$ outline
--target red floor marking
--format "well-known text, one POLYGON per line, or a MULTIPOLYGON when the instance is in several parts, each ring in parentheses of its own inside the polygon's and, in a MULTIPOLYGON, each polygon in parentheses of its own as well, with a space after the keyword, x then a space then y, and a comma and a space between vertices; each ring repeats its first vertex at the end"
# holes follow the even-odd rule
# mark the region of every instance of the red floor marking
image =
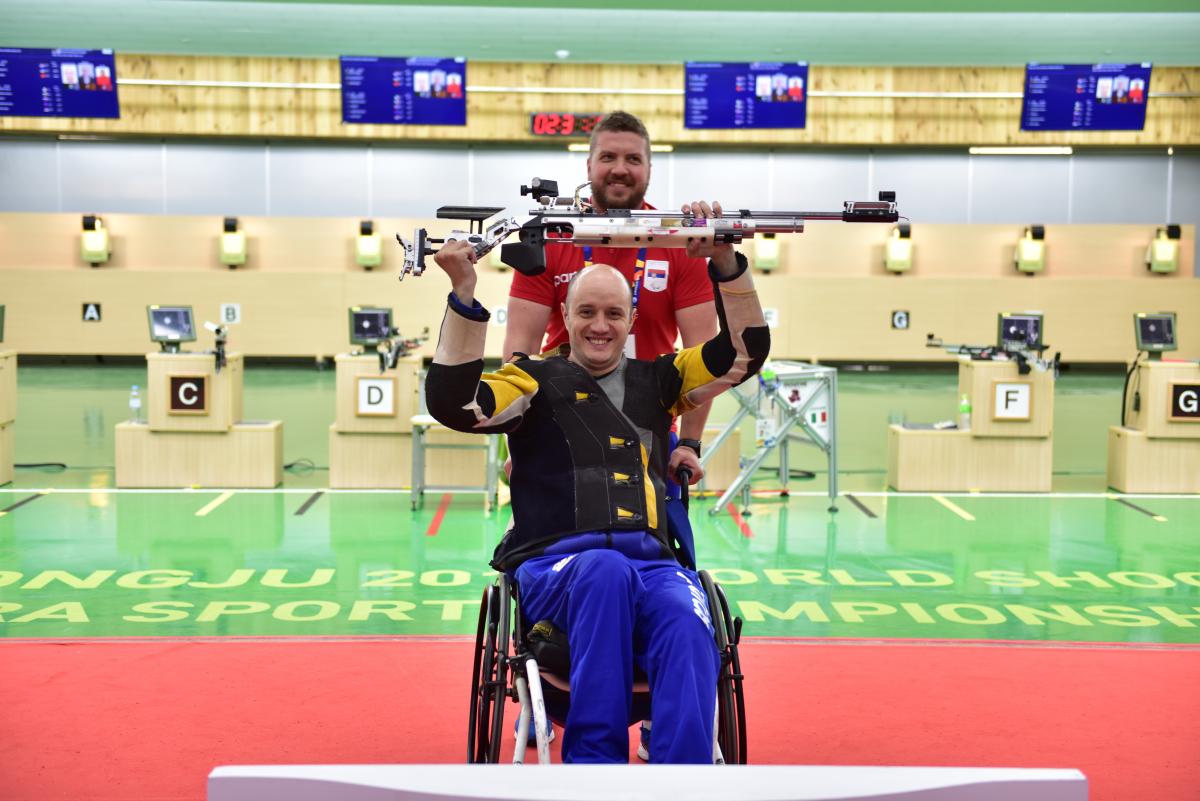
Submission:
MULTIPOLYGON (((473 640, 454 642, 236 642, 51 645, 0 644, 0 716, 6 737, 0 755, 0 801, 99 801, 163 799, 203 801, 206 775, 216 765, 281 764, 461 763, 465 760, 467 703, 473 640)), ((1200 653, 897 646, 834 647, 769 645, 744 640, 741 652, 747 703, 750 760, 754 764, 914 765, 1080 768, 1089 779, 1090 797, 1102 801, 1182 801, 1195 798, 1200 779, 1200 694, 1194 689, 1200 653)), ((512 722, 517 707, 508 704, 501 753, 511 760, 512 722)))
POLYGON ((753 539, 754 535, 748 524, 738 511, 733 503, 727 504, 727 510, 737 525, 744 536, 753 539))
POLYGON ((451 501, 451 493, 444 493, 438 508, 429 527, 426 532, 426 536, 431 537, 436 536, 451 501))

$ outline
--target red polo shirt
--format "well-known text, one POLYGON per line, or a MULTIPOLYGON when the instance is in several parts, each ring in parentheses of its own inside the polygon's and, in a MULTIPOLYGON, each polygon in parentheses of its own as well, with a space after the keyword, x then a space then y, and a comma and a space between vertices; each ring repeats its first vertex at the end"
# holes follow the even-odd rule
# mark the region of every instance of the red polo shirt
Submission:
MULTIPOLYGON (((713 300, 712 287, 708 274, 706 259, 688 257, 685 248, 647 248, 646 266, 638 304, 638 316, 633 328, 637 359, 649 359, 674 351, 678 330, 675 311, 713 300)), ((544 273, 532 277, 514 271, 509 296, 548 306, 551 310, 543 351, 556 348, 568 340, 560 305, 565 302, 567 286, 572 276, 585 265, 583 247, 547 243, 545 250, 547 268, 544 273)), ((632 283, 638 251, 634 248, 595 247, 591 248, 593 262, 613 265, 632 283)))

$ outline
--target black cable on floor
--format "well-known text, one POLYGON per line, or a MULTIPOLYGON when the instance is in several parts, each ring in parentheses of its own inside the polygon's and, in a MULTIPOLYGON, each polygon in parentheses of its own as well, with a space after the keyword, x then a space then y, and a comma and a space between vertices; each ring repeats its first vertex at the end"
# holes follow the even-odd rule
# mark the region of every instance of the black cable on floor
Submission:
POLYGON ((14 464, 14 468, 25 469, 37 469, 46 468, 61 471, 68 469, 68 467, 65 463, 55 462, 47 462, 43 463, 22 463, 14 464))
MULTIPOLYGON (((798 480, 808 480, 815 479, 816 473, 810 471, 798 469, 789 469, 789 477, 798 480)), ((766 466, 760 466, 757 472, 771 472, 778 473, 778 467, 766 466)))
POLYGON ((301 474, 309 473, 319 469, 329 469, 327 468, 319 468, 311 459, 305 458, 300 458, 284 465, 283 470, 290 472, 301 474))

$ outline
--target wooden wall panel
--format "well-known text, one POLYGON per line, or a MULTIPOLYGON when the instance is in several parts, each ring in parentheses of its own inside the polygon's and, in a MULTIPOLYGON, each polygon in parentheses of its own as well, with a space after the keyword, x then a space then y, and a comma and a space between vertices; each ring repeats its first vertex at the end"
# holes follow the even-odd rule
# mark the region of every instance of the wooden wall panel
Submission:
POLYGON ((778 305, 780 326, 772 332, 772 356, 806 359, 880 361, 953 361, 954 356, 925 346, 926 334, 934 333, 948 343, 987 345, 996 341, 997 315, 1002 312, 1039 311, 1045 315, 1045 339, 1051 354, 1057 350, 1070 363, 1122 363, 1134 357, 1133 314, 1140 311, 1176 311, 1179 322, 1179 358, 1200 358, 1200 294, 1193 278, 1186 286, 1152 281, 1090 279, 1032 280, 988 278, 934 278, 921 280, 823 277, 783 283, 773 276, 757 280, 765 305, 778 305), (891 311, 904 310, 910 313, 909 330, 891 329, 891 311))
MULTIPOLYGON (((642 116, 656 140, 675 143, 723 145, 892 145, 937 146, 987 144, 1200 145, 1200 98, 1156 98, 1156 92, 1200 92, 1200 67, 1164 67, 1154 69, 1146 129, 1140 132, 1026 133, 1019 131, 1020 99, 951 99, 811 98, 806 130, 693 131, 683 128, 682 97, 620 94, 624 88, 683 89, 683 65, 525 64, 477 61, 469 63, 468 85, 508 87, 580 87, 613 89, 610 95, 494 93, 470 93, 467 127, 346 125, 341 122, 339 93, 335 90, 259 89, 120 85, 122 116, 120 120, 79 120, 0 117, 0 131, 159 136, 207 136, 468 142, 533 142, 527 131, 530 111, 600 112, 620 107, 642 116)), ((118 54, 118 79, 133 78, 338 84, 339 72, 337 60, 252 57, 208 57, 118 54)), ((811 67, 812 91, 930 91, 1021 92, 1024 72, 1023 67, 811 67)))
MULTIPOLYGON (((889 275, 883 267, 884 244, 892 226, 813 222, 802 235, 781 235, 779 276, 881 277, 909 281, 935 277, 1002 278, 1038 281, 1077 278, 1137 279, 1160 282, 1193 282, 1196 226, 1182 225, 1179 271, 1167 275, 1148 274, 1144 264, 1145 249, 1156 228, 1151 225, 1047 225, 1045 273, 1031 279, 1016 273, 1011 261, 1023 225, 914 224, 914 269, 900 279, 889 275)), ((354 244, 359 218, 271 217, 238 217, 248 242, 247 264, 232 271, 218 263, 217 244, 222 218, 215 216, 104 214, 113 250, 112 260, 95 271, 184 271, 210 275, 269 273, 335 273, 373 276, 398 274, 403 254, 393 238, 397 231, 408 237, 415 226, 426 226, 435 237, 462 223, 435 219, 375 218, 376 230, 383 236, 383 265, 370 274, 354 263, 354 244)), ((74 271, 91 269, 78 256, 82 215, 59 213, 0 213, 0 270, 74 271)), ((752 258, 752 241, 742 248, 752 258)))
MULTIPOLYGON (((1188 282, 1097 279, 1026 280, 1007 278, 788 277, 759 275, 755 279, 766 306, 778 310, 779 326, 772 330, 772 357, 813 360, 906 361, 950 361, 951 355, 925 347, 925 333, 935 333, 948 342, 986 344, 994 342, 998 312, 1036 310, 1046 314, 1046 342, 1069 363, 1124 362, 1133 356, 1132 314, 1139 311, 1174 310, 1179 316, 1180 358, 1200 358, 1200 295, 1192 278, 1188 282), (892 310, 908 310, 912 324, 907 331, 890 328, 892 310)), ((449 285, 438 273, 399 284, 389 275, 282 273, 215 274, 84 270, 53 274, 27 270, 0 270, 0 297, 8 307, 4 347, 22 354, 143 354, 153 347, 148 338, 145 306, 152 303, 192 304, 198 325, 217 318, 219 303, 240 302, 244 321, 230 328, 230 347, 249 356, 328 357, 348 350, 347 307, 365 303, 392 306, 396 324, 406 336, 415 336, 428 325, 432 337, 417 353, 432 357, 449 285), (98 323, 81 322, 81 305, 86 302, 101 302, 104 319, 98 323)), ((488 271, 481 275, 476 297, 490 309, 505 305, 510 276, 488 271)), ((494 320, 488 327, 487 355, 500 355, 504 329, 494 320)), ((191 350, 212 348, 212 335, 201 328, 191 350)))
MULTIPOLYGON (((399 248, 388 247, 383 268, 369 273, 354 265, 351 244, 357 220, 346 218, 242 218, 253 248, 247 266, 233 271, 218 265, 215 252, 220 218, 146 215, 106 215, 114 240, 114 262, 95 269, 78 260, 79 214, 0 214, 0 303, 7 305, 5 347, 26 353, 139 354, 147 350, 146 304, 192 304, 198 324, 217 319, 221 303, 241 303, 243 321, 232 328, 229 347, 252 356, 328 356, 348 350, 346 308, 355 304, 392 306, 396 325, 409 337, 428 325, 435 340, 448 286, 432 263, 430 275, 398 282, 399 248), (101 323, 82 322, 82 304, 102 303, 101 323)), ((773 332, 775 357, 835 360, 943 360, 951 357, 924 347, 924 334, 935 331, 948 341, 986 343, 994 340, 996 312, 1035 309, 1047 314, 1047 341, 1071 362, 1119 362, 1132 356, 1131 315, 1137 311, 1175 310, 1180 316, 1181 357, 1200 358, 1200 279, 1194 277, 1195 226, 1184 226, 1179 272, 1169 275, 1149 275, 1141 261, 1152 226, 1051 226, 1047 228, 1047 272, 1034 278, 1015 274, 1010 261, 1019 226, 975 225, 914 225, 915 271, 902 276, 885 275, 881 262, 886 226, 813 225, 804 235, 785 238, 782 269, 757 278, 766 305, 779 310, 780 327, 773 332), (909 310, 913 324, 907 332, 890 329, 891 311, 909 310)), ((485 266, 481 271, 478 297, 490 309, 505 305, 510 275, 485 266)), ((489 326, 488 355, 499 355, 504 332, 498 319, 489 326)), ((386 240, 394 230, 410 230, 415 220, 378 220, 386 240)), ((211 346, 211 335, 201 329, 197 348, 211 346)), ((438 233, 446 230, 446 221, 423 221, 438 233)), ((420 353, 432 356, 432 341, 420 353)))

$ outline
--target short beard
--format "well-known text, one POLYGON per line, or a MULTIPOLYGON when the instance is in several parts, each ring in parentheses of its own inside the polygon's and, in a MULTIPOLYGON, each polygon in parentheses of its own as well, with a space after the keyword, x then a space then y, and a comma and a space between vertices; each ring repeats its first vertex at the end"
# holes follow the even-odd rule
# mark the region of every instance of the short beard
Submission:
POLYGON ((598 206, 606 210, 611 209, 622 209, 637 210, 641 209, 644 203, 645 189, 632 195, 629 200, 620 204, 611 202, 602 187, 593 185, 592 189, 593 199, 593 204, 598 206))

